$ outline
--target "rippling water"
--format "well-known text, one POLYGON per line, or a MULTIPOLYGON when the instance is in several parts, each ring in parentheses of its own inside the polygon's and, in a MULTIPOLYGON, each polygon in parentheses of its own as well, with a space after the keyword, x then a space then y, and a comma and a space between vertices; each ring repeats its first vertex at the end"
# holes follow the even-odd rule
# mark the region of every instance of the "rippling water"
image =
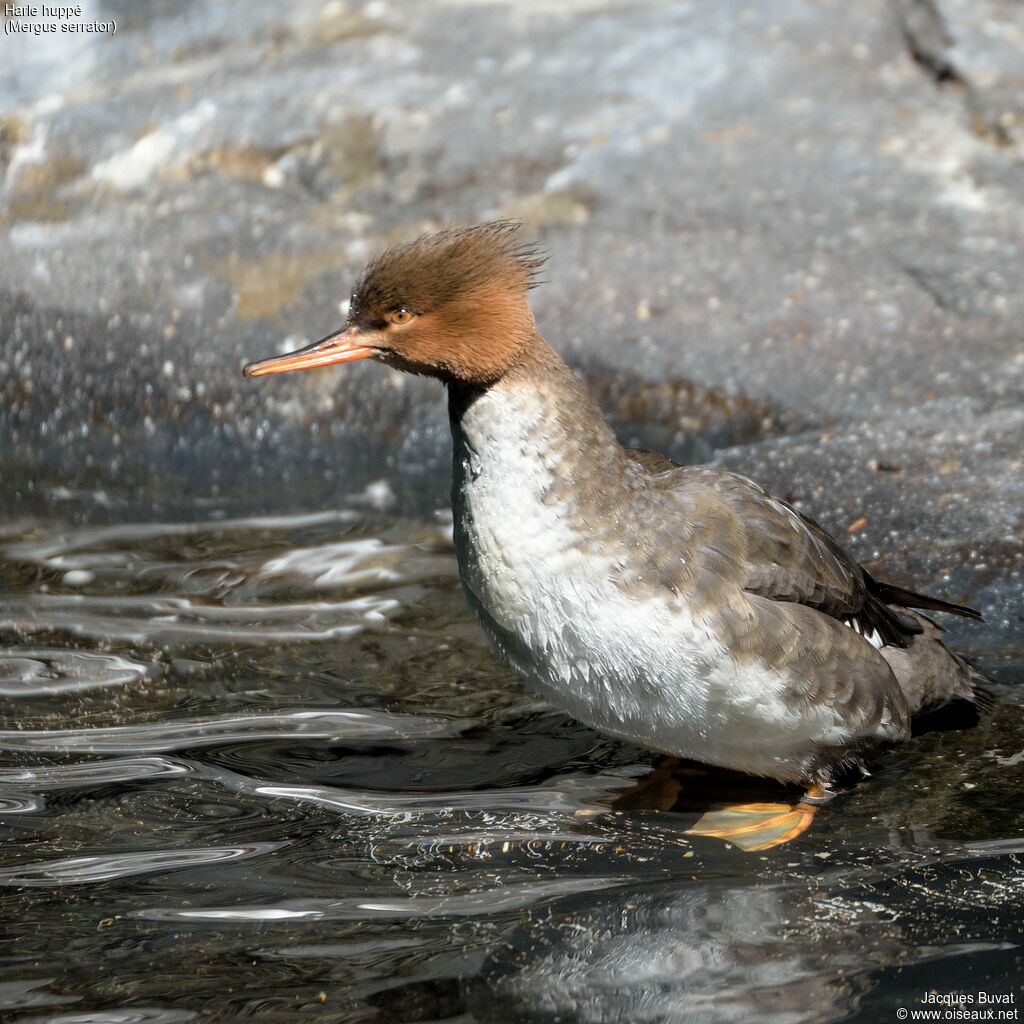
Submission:
POLYGON ((650 774, 652 756, 598 736, 541 706, 491 658, 460 597, 448 521, 415 522, 343 512, 291 517, 75 527, 22 519, 0 524, 0 820, 3 824, 0 1019, 61 1022, 290 1021, 607 1022, 892 1020, 927 989, 1013 992, 1021 975, 1024 922, 1024 713, 1013 678, 1000 686, 997 712, 974 729, 934 729, 886 758, 873 778, 823 809, 810 833, 784 847, 754 855, 685 831, 714 799, 762 799, 766 787, 685 766, 650 774))

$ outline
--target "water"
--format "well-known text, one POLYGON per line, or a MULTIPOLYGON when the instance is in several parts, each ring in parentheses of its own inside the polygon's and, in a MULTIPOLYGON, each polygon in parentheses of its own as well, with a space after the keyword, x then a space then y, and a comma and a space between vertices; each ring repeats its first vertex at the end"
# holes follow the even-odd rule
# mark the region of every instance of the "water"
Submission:
MULTIPOLYGON (((934 727, 885 759, 873 778, 822 810, 810 832, 784 847, 754 854, 685 831, 714 799, 783 799, 783 790, 685 766, 652 774, 652 755, 600 737, 537 703, 491 656, 458 591, 448 519, 414 521, 362 511, 185 523, 83 525, 21 516, 0 523, 0 820, 3 828, 0 1020, 40 1022, 328 1021, 456 1022, 881 1021, 917 1004, 926 990, 1017 993, 1024 935, 1024 721, 1015 669, 1003 670, 997 712, 972 730, 934 727)), ((989 661, 1020 665, 1019 652, 988 648, 989 661)))

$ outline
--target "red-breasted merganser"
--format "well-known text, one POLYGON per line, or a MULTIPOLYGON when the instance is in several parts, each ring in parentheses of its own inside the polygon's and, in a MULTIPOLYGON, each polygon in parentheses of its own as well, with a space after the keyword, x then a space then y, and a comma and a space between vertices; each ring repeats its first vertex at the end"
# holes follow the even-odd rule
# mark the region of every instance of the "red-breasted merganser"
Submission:
POLYGON ((345 328, 297 352, 248 364, 243 373, 257 376, 370 358, 408 372, 436 377, 447 386, 452 437, 454 538, 464 591, 496 651, 551 704, 603 733, 665 753, 810 787, 790 832, 802 831, 840 770, 862 762, 880 744, 907 739, 911 716, 957 698, 974 699, 980 676, 940 642, 940 628, 915 608, 981 618, 972 610, 874 579, 818 523, 741 475, 679 464, 655 452, 623 447, 580 382, 538 332, 527 297, 542 261, 535 248, 518 243, 515 223, 497 222, 431 234, 385 252, 367 266, 353 292, 345 328))

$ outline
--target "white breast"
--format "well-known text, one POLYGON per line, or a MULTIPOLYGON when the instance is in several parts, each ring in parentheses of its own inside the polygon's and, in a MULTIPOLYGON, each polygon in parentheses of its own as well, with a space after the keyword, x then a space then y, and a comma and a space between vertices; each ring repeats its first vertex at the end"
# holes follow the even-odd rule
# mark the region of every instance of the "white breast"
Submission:
POLYGON ((691 621, 682 602, 667 590, 641 600, 626 593, 618 582, 615 550, 581 551, 565 505, 544 502, 557 467, 539 452, 559 445, 540 405, 528 391, 507 395, 491 393, 477 401, 463 423, 463 435, 455 437, 455 537, 461 575, 471 603, 498 649, 532 685, 558 707, 602 731, 667 750, 676 750, 705 731, 705 678, 724 654, 714 635, 691 621))
POLYGON ((775 777, 801 777, 796 768, 818 742, 840 743, 845 739, 828 709, 804 708, 797 713, 783 697, 791 681, 767 667, 738 666, 708 620, 695 617, 686 598, 665 588, 642 593, 622 585, 620 565, 625 559, 612 540, 596 549, 581 548, 571 506, 549 499, 549 489, 558 483, 560 446, 566 442, 540 400, 527 389, 507 393, 494 389, 479 398, 453 427, 455 539, 461 577, 470 602, 496 648, 531 685, 557 707, 598 730, 661 751, 775 777))

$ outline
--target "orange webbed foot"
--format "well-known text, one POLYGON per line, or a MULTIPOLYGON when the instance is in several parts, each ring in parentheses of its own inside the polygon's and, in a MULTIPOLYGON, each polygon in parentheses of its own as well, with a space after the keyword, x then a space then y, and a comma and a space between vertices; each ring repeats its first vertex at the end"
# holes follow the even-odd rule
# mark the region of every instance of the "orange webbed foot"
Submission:
POLYGON ((802 798, 794 805, 779 803, 747 803, 727 804, 705 813, 692 828, 687 830, 687 834, 713 837, 727 841, 747 852, 766 850, 789 842, 804 833, 810 826, 819 807, 830 800, 835 794, 819 784, 810 787, 802 798))

